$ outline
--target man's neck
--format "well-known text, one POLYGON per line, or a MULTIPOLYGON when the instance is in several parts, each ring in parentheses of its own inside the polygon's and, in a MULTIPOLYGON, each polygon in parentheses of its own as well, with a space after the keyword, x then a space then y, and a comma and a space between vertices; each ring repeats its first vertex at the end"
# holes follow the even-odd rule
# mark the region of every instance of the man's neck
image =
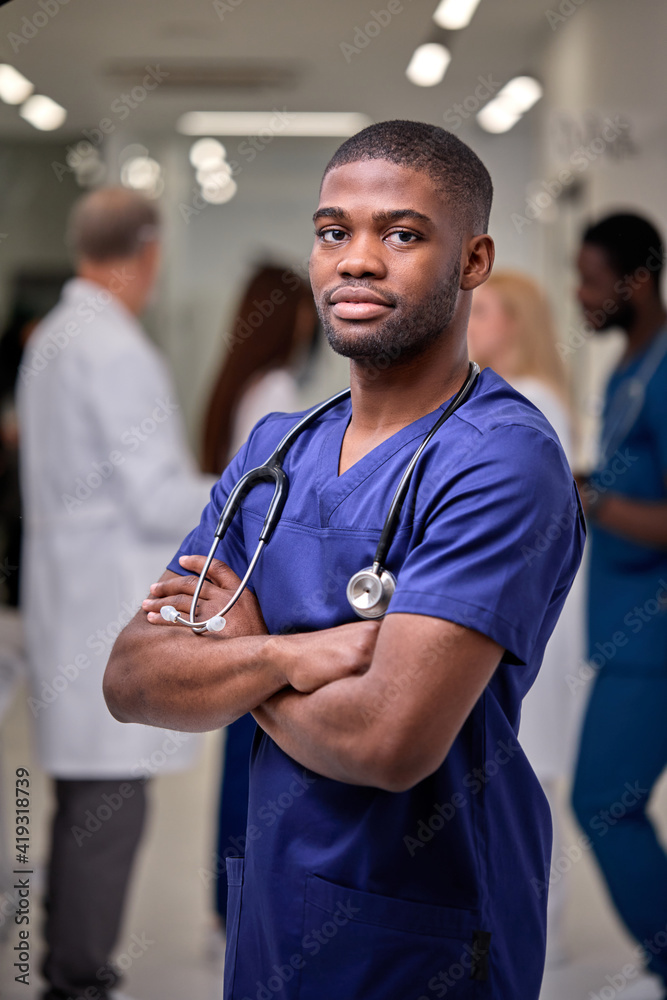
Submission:
POLYGON ((667 312, 660 299, 656 298, 644 306, 637 314, 631 327, 625 331, 628 341, 624 356, 626 360, 631 358, 642 351, 647 346, 667 320, 667 312))
POLYGON ((443 344, 435 344, 420 356, 382 371, 353 360, 350 364, 350 374, 352 417, 349 430, 355 435, 386 437, 434 410, 458 391, 465 379, 468 369, 467 345, 464 339, 454 352, 449 344, 445 350, 443 344))

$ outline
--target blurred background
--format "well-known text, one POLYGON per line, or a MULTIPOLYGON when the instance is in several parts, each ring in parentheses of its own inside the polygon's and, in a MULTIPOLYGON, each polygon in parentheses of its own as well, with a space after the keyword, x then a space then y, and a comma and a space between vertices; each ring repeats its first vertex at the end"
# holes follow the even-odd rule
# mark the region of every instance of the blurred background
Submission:
MULTIPOLYGON (((576 416, 573 465, 585 468, 593 464, 604 385, 623 345, 619 335, 593 339, 587 332, 576 298, 575 257, 584 225, 610 211, 628 209, 645 214, 664 232, 667 227, 667 131, 663 66, 667 5, 656 0, 481 0, 468 25, 458 29, 435 23, 436 0, 378 0, 374 6, 351 0, 162 0, 158 5, 126 0, 14 0, 0 7, 0 326, 37 319, 51 309, 73 267, 63 238, 69 209, 82 192, 108 183, 134 188, 155 199, 163 219, 163 249, 158 284, 143 323, 170 363, 191 446, 201 457, 202 423, 244 288, 258 265, 274 264, 306 278, 314 209, 323 167, 343 139, 371 122, 394 118, 418 119, 451 129, 477 152, 491 173, 496 191, 490 225, 500 266, 528 273, 543 285, 552 307, 576 416), (504 86, 519 77, 523 82, 516 113, 487 107, 504 86)), ((215 820, 220 770, 220 734, 210 734, 196 769, 156 779, 149 833, 143 843, 119 946, 129 994, 147 1000, 219 997, 221 959, 210 941, 215 820)), ((565 925, 568 962, 547 974, 544 997, 577 1000, 599 995, 635 947, 615 915, 589 852, 583 852, 560 873, 568 888, 565 925)), ((11 792, 16 767, 28 767, 34 787, 30 847, 37 880, 46 860, 50 789, 33 755, 25 686, 16 687, 0 730, 5 790, 11 792)), ((347 384, 347 363, 322 344, 298 388, 300 405, 307 405, 347 384)), ((30 988, 14 982, 9 934, 3 947, 0 992, 10 1000, 39 996, 36 959, 30 988)), ((567 782, 563 782, 563 849, 580 836, 566 805, 567 782)), ((661 785, 652 807, 664 832, 667 802, 661 785)), ((8 557, 0 571, 5 591, 11 590, 15 563, 8 557)), ((8 402, 3 415, 5 433, 11 434, 12 409, 8 402)), ((7 804, 4 819, 9 837, 14 814, 7 804)), ((40 925, 35 881, 35 927, 40 925)))

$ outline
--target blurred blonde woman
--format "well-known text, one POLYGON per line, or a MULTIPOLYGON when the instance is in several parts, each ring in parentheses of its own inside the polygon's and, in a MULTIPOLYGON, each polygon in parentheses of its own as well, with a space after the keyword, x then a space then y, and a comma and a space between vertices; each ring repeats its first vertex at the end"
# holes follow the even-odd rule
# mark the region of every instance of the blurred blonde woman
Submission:
MULTIPOLYGON (((468 335, 470 357, 482 367, 491 367, 543 412, 559 436, 568 459, 572 464, 572 437, 566 369, 557 349, 554 322, 546 295, 534 280, 518 272, 506 270, 493 273, 489 280, 474 292, 468 335)), ((567 959, 563 929, 565 876, 560 873, 558 863, 566 846, 560 832, 561 797, 557 793, 559 780, 572 777, 581 709, 579 689, 567 683, 568 674, 574 677, 583 657, 583 609, 580 581, 576 580, 545 652, 543 663, 535 683, 523 702, 519 739, 543 787, 551 808, 554 828, 552 877, 549 892, 547 965, 555 965, 567 959)))

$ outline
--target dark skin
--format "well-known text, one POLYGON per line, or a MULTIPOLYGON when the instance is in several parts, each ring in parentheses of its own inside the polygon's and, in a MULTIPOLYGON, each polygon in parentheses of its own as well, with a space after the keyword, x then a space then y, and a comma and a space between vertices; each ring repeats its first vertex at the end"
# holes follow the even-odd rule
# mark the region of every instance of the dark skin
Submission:
MULTIPOLYGON (((401 792, 437 770, 501 659, 503 648, 486 636, 457 624, 428 616, 390 613, 381 623, 361 622, 303 635, 268 635, 256 599, 246 591, 241 608, 230 611, 227 628, 217 636, 203 638, 164 623, 157 612, 166 603, 187 612, 196 579, 167 573, 151 589, 151 597, 116 642, 105 676, 105 697, 115 718, 187 730, 215 728, 251 710, 259 725, 294 761, 336 780, 401 792)), ((379 374, 367 358, 352 358, 350 366, 352 416, 340 454, 341 473, 391 435, 439 406, 462 385, 467 369, 466 329, 473 291, 490 273, 494 252, 491 237, 461 230, 447 197, 436 192, 428 176, 383 160, 352 163, 332 170, 323 182, 310 269, 314 296, 341 337, 350 341, 381 332, 388 315, 405 310, 442 288, 449 273, 455 273, 455 308, 451 319, 436 340, 417 356, 401 358, 379 374), (346 305, 341 290, 362 280, 376 300, 346 305), (402 306, 382 306, 377 300, 401 300, 402 306), (337 288, 339 302, 329 301, 337 288)), ((220 609, 238 579, 226 565, 216 564, 213 581, 205 586, 198 618, 220 609)), ((181 565, 196 574, 203 563, 203 557, 190 557, 181 565)))
MULTIPOLYGON (((600 333, 613 327, 621 327, 626 337, 626 346, 621 365, 628 362, 648 345, 667 318, 667 314, 655 282, 651 279, 641 281, 630 275, 628 280, 614 269, 604 249, 596 245, 583 243, 577 260, 580 282, 577 295, 587 320, 600 333)), ((661 549, 667 548, 667 501, 651 502, 632 499, 611 490, 596 509, 594 515, 597 524, 611 532, 647 547, 661 549)), ((581 492, 585 510, 587 492, 582 478, 581 492)), ((664 479, 667 485, 667 469, 664 479)))

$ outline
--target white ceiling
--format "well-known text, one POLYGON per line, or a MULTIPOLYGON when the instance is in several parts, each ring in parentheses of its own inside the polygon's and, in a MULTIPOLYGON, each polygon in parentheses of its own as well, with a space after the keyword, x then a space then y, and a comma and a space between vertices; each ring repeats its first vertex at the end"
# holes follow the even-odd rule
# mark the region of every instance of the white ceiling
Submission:
POLYGON ((195 70, 201 65, 213 72, 257 67, 286 74, 286 80, 259 89, 161 85, 126 118, 135 132, 172 132, 179 114, 189 110, 286 108, 290 110, 360 111, 377 120, 396 117, 417 118, 442 124, 442 116, 454 103, 473 93, 481 74, 502 82, 525 70, 539 75, 541 51, 551 35, 542 0, 483 0, 469 28, 448 35, 436 28, 431 18, 437 0, 402 0, 402 9, 362 50, 345 60, 340 43, 353 44, 357 25, 362 28, 371 18, 370 11, 386 10, 387 0, 370 3, 345 0, 218 0, 222 19, 211 0, 69 0, 60 8, 57 0, 41 0, 50 9, 59 9, 35 30, 28 24, 35 18, 39 26, 46 16, 37 0, 15 0, 0 7, 0 61, 12 63, 34 83, 38 91, 51 96, 68 110, 67 124, 55 133, 39 133, 19 117, 17 108, 0 105, 0 139, 69 142, 107 116, 118 125, 119 115, 111 110, 112 103, 139 81, 113 76, 114 68, 156 66, 195 70), (452 47, 453 60, 443 83, 433 88, 417 88, 409 83, 403 73, 416 44, 440 38, 452 47), (34 30, 34 36, 24 44, 16 39, 34 30))

